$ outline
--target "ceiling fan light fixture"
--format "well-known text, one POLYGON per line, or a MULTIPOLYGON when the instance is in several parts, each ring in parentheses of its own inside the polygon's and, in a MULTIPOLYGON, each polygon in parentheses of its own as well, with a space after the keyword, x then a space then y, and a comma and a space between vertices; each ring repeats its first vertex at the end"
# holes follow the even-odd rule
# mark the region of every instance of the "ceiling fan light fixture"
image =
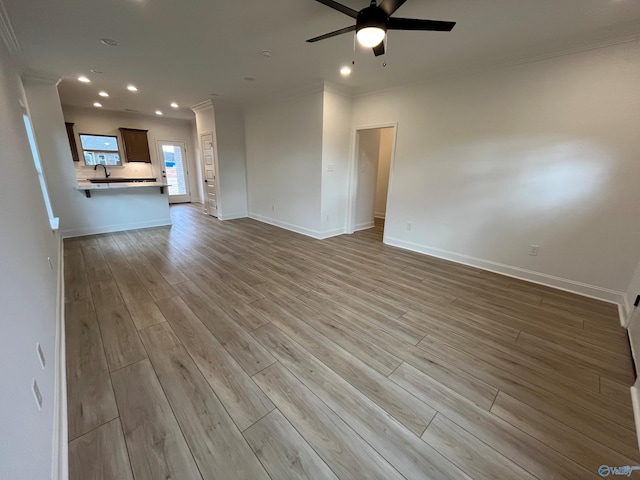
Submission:
POLYGON ((358 30, 356 35, 359 43, 364 47, 371 48, 378 46, 384 39, 387 32, 382 28, 374 26, 368 26, 358 30))

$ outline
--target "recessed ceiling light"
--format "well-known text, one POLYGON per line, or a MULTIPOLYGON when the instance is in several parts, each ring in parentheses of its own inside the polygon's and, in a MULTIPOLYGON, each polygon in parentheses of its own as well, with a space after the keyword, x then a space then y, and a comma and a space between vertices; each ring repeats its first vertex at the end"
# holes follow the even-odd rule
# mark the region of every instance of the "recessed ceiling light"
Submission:
POLYGON ((78 81, 82 82, 83 83, 90 83, 91 81, 90 79, 83 75, 78 77, 78 81))
POLYGON ((98 102, 93 103, 93 106, 99 108, 103 107, 102 106, 102 104, 98 102))
POLYGON ((256 80, 256 78, 254 77, 244 77, 244 80, 248 82, 252 82, 256 80))
POLYGON ((154 112, 156 113, 155 114, 160 116, 163 115, 163 112, 159 110, 158 110, 154 112))
POLYGON ((270 58, 272 55, 272 51, 270 50, 262 50, 261 53, 261 55, 267 58, 270 58))
POLYGON ((180 107, 179 106, 176 102, 172 102, 170 105, 171 107, 176 109, 180 107))
POLYGON ((109 97, 109 94, 105 91, 100 91, 99 94, 99 96, 104 97, 109 97))
POLYGON ((350 67, 346 66, 343 66, 340 70, 341 75, 344 76, 348 76, 350 75, 352 71, 350 67))
POLYGON ((102 38, 101 40, 100 38, 100 43, 107 46, 112 46, 114 47, 120 45, 118 44, 120 43, 115 40, 107 38, 102 38))
POLYGON ((137 87, 133 85, 128 85, 127 88, 129 91, 136 92, 138 91, 137 87))

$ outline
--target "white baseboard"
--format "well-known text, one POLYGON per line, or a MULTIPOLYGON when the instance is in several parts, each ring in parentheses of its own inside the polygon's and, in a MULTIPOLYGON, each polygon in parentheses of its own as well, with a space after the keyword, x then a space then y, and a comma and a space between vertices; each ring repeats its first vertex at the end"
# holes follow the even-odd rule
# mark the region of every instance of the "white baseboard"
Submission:
POLYGON ((245 212, 241 212, 243 213, 226 214, 222 215, 218 215, 218 219, 221 220, 231 220, 243 218, 247 218, 248 216, 249 215, 245 212))
POLYGON ((640 446, 640 379, 637 378, 635 384, 630 387, 634 417, 637 437, 638 441, 638 445, 640 446))
POLYGON ((401 248, 471 266, 519 279, 588 297, 620 305, 624 300, 624 293, 593 285, 587 284, 564 278, 550 275, 500 263, 418 244, 395 238, 385 237, 384 243, 401 248))
POLYGON ((385 219, 385 213, 375 212, 374 214, 374 218, 383 219, 385 219))
POLYGON ((341 228, 322 232, 292 224, 268 217, 253 213, 249 213, 248 217, 258 221, 282 228, 291 231, 317 239, 324 239, 343 234, 347 231, 343 228, 341 228))
POLYGON ((168 226, 172 224, 171 219, 161 219, 157 220, 154 220, 142 222, 137 222, 125 224, 120 224, 106 225, 95 227, 89 227, 76 229, 64 230, 61 233, 64 238, 68 238, 77 237, 107 233, 130 230, 156 227, 163 226, 168 226))
MULTIPOLYGON (((637 312, 633 309, 629 314, 627 330, 633 361, 637 373, 640 366, 638 356, 640 354, 639 349, 638 340, 640 340, 640 335, 636 334, 640 326, 638 325, 640 322, 637 312)), ((639 447, 640 445, 640 378, 636 378, 635 384, 630 387, 634 417, 639 447)))
POLYGON ((343 228, 339 228, 337 229, 331 230, 320 233, 319 237, 314 237, 320 239, 325 239, 336 236, 345 234, 347 229, 343 228))
POLYGON ((370 221, 368 222, 367 222, 355 225, 354 230, 354 231, 358 231, 367 229, 372 228, 375 226, 375 222, 374 221, 370 221))
POLYGON ((268 217, 253 213, 249 213, 249 217, 256 220, 285 229, 291 231, 315 238, 317 238, 320 232, 304 227, 292 224, 268 217))
POLYGON ((67 403, 66 364, 64 298, 64 256, 62 239, 59 235, 59 248, 57 289, 56 322, 55 356, 54 363, 54 414, 52 460, 51 480, 68 480, 68 436, 67 403))

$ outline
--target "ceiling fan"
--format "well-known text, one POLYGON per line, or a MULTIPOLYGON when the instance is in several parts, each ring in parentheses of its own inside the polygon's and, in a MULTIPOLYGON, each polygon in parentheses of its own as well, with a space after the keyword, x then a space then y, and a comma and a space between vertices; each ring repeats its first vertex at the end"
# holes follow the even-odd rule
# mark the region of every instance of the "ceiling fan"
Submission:
POLYGON ((404 18, 390 17, 394 12, 404 4, 406 0, 383 0, 378 6, 376 0, 371 0, 369 7, 356 11, 333 0, 315 0, 355 19, 357 24, 310 39, 306 41, 312 43, 346 33, 356 31, 356 36, 360 44, 373 49, 375 56, 383 55, 385 51, 384 40, 387 30, 439 31, 451 32, 456 22, 404 18))

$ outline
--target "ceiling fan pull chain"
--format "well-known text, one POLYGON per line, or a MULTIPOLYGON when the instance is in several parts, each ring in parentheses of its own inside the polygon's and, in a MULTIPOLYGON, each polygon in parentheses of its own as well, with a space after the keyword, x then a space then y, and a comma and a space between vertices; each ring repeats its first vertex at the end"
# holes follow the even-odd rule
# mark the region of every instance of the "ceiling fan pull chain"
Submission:
POLYGON ((383 67, 387 67, 387 64, 386 60, 389 50, 388 32, 386 32, 385 37, 385 45, 386 43, 385 49, 383 65, 383 67))
POLYGON ((356 47, 356 40, 357 36, 355 32, 354 34, 353 51, 352 61, 352 65, 355 65, 355 61, 356 47))

